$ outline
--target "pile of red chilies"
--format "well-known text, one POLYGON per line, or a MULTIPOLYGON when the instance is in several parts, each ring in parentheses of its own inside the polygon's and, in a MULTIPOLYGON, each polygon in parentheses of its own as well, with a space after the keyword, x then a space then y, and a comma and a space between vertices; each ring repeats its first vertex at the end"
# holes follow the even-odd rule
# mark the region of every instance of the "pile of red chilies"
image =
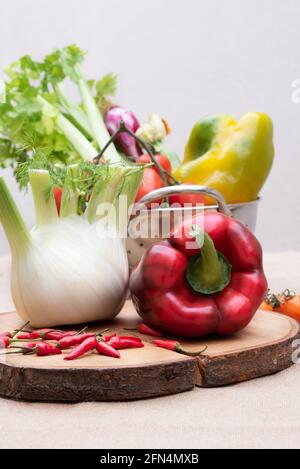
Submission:
MULTIPOLYGON (((115 358, 120 358, 120 354, 119 350, 123 349, 140 348, 144 347, 142 340, 138 337, 131 335, 118 335, 114 333, 110 335, 103 335, 106 330, 99 333, 91 332, 85 332, 86 328, 80 331, 63 331, 56 329, 40 329, 32 331, 26 331, 25 328, 30 323, 26 323, 22 328, 14 331, 14 333, 8 332, 0 332, 0 348, 10 348, 19 349, 16 351, 10 351, 6 353, 36 354, 38 356, 45 356, 62 354, 62 350, 72 349, 71 352, 64 357, 65 360, 73 360, 81 357, 89 352, 95 351, 99 354, 109 356, 115 358), (22 345, 15 344, 22 342, 22 345)), ((161 332, 152 328, 142 322, 136 329, 140 334, 161 338, 151 341, 156 346, 187 355, 196 356, 201 354, 206 348, 200 351, 194 352, 187 351, 182 348, 179 342, 168 339, 164 339, 161 332)))
POLYGON ((120 358, 119 350, 124 349, 145 347, 142 340, 135 336, 121 335, 113 334, 104 336, 103 333, 89 333, 82 331, 69 331, 67 332, 54 329, 40 329, 32 331, 26 331, 22 330, 18 330, 13 333, 5 332, 0 332, 0 348, 9 348, 10 346, 19 350, 6 353, 20 353, 27 354, 34 353, 38 356, 57 355, 62 353, 62 350, 72 349, 70 353, 63 358, 66 360, 74 360, 92 351, 96 351, 100 354, 116 358, 120 358), (15 344, 22 342, 22 345, 15 344))

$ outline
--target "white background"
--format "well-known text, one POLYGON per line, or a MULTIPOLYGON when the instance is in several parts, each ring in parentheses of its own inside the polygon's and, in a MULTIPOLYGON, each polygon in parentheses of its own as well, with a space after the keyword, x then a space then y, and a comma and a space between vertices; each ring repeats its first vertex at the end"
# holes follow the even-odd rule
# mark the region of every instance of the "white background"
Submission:
MULTIPOLYGON (((174 131, 170 141, 181 154, 192 126, 199 117, 210 113, 223 112, 232 114, 236 119, 249 110, 268 112, 274 120, 276 155, 273 171, 263 191, 257 233, 266 251, 300 249, 299 227, 300 171, 300 104, 292 104, 292 81, 300 77, 300 0, 112 0, 0 0, 1 25, 0 30, 0 70, 23 54, 30 54, 38 58, 54 48, 76 43, 88 52, 85 71, 88 77, 98 77, 111 71, 119 74, 119 102, 135 111, 141 120, 154 111, 168 118, 174 131)), ((4 173, 29 224, 33 223, 30 197, 18 194, 11 175, 4 173)), ((1 231, 0 242, 0 255, 9 250, 1 231)))

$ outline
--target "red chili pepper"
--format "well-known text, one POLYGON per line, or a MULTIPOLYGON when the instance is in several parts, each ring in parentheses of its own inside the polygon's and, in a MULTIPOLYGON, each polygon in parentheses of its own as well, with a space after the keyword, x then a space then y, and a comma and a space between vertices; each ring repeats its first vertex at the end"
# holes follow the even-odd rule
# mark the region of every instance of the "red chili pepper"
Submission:
MULTIPOLYGON (((7 337, 8 336, 2 336, 4 337, 0 337, 0 348, 6 348, 10 346, 12 344, 19 343, 19 342, 23 343, 23 340, 16 339, 7 337)), ((23 345, 19 347, 18 346, 14 346, 14 348, 23 348, 23 345)), ((34 342, 34 345, 37 345, 37 342, 34 342)), ((28 344, 25 345, 28 346, 28 344)))
MULTIPOLYGON (((56 330, 52 329, 38 329, 29 333, 31 339, 36 339, 40 338, 44 340, 45 339, 47 334, 51 332, 57 332, 56 330)), ((61 331, 58 332, 62 333, 61 331)))
MULTIPOLYGON (((68 337, 77 335, 81 335, 83 332, 74 331, 70 330, 72 331, 67 331, 62 333, 63 335, 63 337, 68 337)), ((86 328, 83 329, 86 330, 86 328)))
POLYGON ((77 333, 76 331, 65 332, 60 330, 52 329, 37 329, 39 330, 35 330, 30 333, 30 337, 31 339, 35 339, 40 338, 44 340, 58 340, 67 335, 73 335, 77 333))
POLYGON ((116 336, 123 339, 127 339, 135 341, 140 343, 143 341, 140 338, 134 335, 119 335, 121 336, 116 336))
POLYGON ((113 333, 113 334, 106 336, 104 336, 102 337, 105 342, 109 342, 112 338, 116 336, 116 333, 113 333))
POLYGON ((6 336, 2 336, 4 337, 0 337, 0 349, 7 348, 10 344, 10 338, 6 336))
POLYGON ((0 332, 0 338, 3 337, 7 337, 11 338, 12 336, 12 334, 10 332, 6 331, 2 332, 0 332))
POLYGON ((31 333, 29 332, 21 332, 16 335, 16 337, 17 339, 22 340, 29 340, 33 337, 31 337, 31 333))
POLYGON ((86 333, 78 335, 68 336, 61 338, 58 342, 58 346, 63 350, 80 344, 86 340, 87 339, 93 337, 95 337, 95 333, 86 333))
POLYGON ((53 340, 58 341, 64 337, 65 337, 64 333, 52 331, 53 332, 48 332, 43 335, 45 336, 41 338, 44 340, 53 340))
POLYGON ((44 342, 39 342, 41 343, 36 344, 36 348, 35 351, 38 356, 43 356, 60 354, 62 353, 60 349, 55 345, 44 342))
POLYGON ((138 331, 143 334, 155 337, 162 337, 163 335, 161 332, 150 327, 146 324, 144 323, 142 323, 138 325, 138 331))
POLYGON ((149 248, 136 268, 131 272, 130 287, 132 299, 139 314, 152 327, 183 337, 197 337, 209 334, 229 335, 240 331, 249 324, 260 305, 267 290, 267 283, 262 264, 262 250, 258 241, 248 228, 234 219, 214 211, 209 211, 204 215, 192 217, 177 227, 168 240, 155 244, 149 248))
MULTIPOLYGON (((33 352, 37 344, 35 343, 30 343, 32 344, 27 343, 26 345, 20 346, 13 346, 13 348, 19 349, 18 351, 14 350, 15 351, 9 351, 4 354, 0 354, 1 355, 14 354, 18 354, 23 353, 23 354, 31 352, 33 352)), ((1 337, 0 339, 0 349, 3 348, 8 348, 9 344, 10 346, 10 341, 3 343, 1 347, 1 337)))
POLYGON ((203 348, 201 351, 193 352, 188 351, 182 348, 181 344, 178 342, 174 340, 170 340, 156 339, 151 342, 159 347, 174 351, 178 353, 187 355, 192 356, 197 356, 204 352, 207 348, 207 347, 203 348))
POLYGON ((109 343, 115 350, 121 349, 140 348, 144 347, 144 345, 141 341, 141 340, 135 337, 123 336, 114 336, 109 342, 109 343))
POLYGON ((72 336, 77 334, 77 331, 68 331, 66 332, 54 329, 40 329, 29 332, 21 332, 17 334, 17 338, 26 340, 35 339, 50 340, 54 340, 58 341, 64 337, 72 336))
POLYGON ((108 343, 106 343, 103 339, 97 340, 96 338, 96 349, 99 354, 109 356, 115 358, 120 358, 120 353, 112 346, 108 343))
POLYGON ((72 360, 76 359, 80 357, 86 353, 96 348, 97 343, 96 338, 95 336, 83 340, 85 341, 78 345, 72 350, 72 352, 63 358, 65 359, 63 360, 72 360))
POLYGON ((45 342, 30 342, 32 343, 28 343, 21 347, 15 347, 20 349, 21 351, 15 353, 24 353, 35 352, 37 356, 45 356, 61 354, 62 353, 61 351, 56 345, 45 342))
POLYGON ((61 331, 50 331, 45 334, 44 340, 54 340, 58 341, 63 338, 68 337, 72 337, 78 334, 77 331, 59 332, 61 331))
POLYGON ((37 342, 30 342, 25 344, 20 347, 25 353, 30 351, 34 351, 37 345, 37 342))

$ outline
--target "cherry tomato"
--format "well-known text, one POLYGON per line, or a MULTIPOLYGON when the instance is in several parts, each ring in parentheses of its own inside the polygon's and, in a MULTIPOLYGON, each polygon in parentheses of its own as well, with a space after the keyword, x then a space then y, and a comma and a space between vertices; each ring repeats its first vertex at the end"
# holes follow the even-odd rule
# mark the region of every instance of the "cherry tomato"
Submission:
POLYGON ((204 195, 200 194, 184 193, 176 195, 174 195, 169 197, 169 202, 172 207, 172 204, 176 204, 180 206, 184 206, 186 204, 190 204, 187 206, 192 207, 190 206, 195 206, 198 204, 205 204, 206 199, 204 195))
MULTIPOLYGON (((146 168, 144 172, 142 180, 139 186, 136 198, 136 202, 146 195, 150 192, 156 189, 162 188, 164 185, 162 180, 158 173, 152 168, 146 168)), ((161 201, 160 202, 159 200, 154 203, 160 203, 161 201)))
MULTIPOLYGON (((172 170, 172 167, 170 162, 167 156, 166 155, 162 155, 158 154, 154 156, 156 160, 164 170, 171 174, 172 170)), ((149 155, 145 155, 145 154, 139 158, 139 162, 142 163, 151 163, 152 161, 149 155)), ((157 166, 154 165, 152 169, 154 169, 159 175, 159 170, 157 166)))
POLYGON ((262 304, 261 302, 260 309, 261 309, 265 311, 274 311, 273 307, 268 303, 265 301, 264 300, 262 304))
POLYGON ((58 214, 60 214, 60 210, 61 202, 63 191, 60 187, 56 186, 54 187, 53 188, 53 192, 57 209, 58 214))
POLYGON ((299 322, 300 322, 300 295, 295 295, 295 296, 283 302, 280 308, 280 312, 284 314, 293 318, 299 322))

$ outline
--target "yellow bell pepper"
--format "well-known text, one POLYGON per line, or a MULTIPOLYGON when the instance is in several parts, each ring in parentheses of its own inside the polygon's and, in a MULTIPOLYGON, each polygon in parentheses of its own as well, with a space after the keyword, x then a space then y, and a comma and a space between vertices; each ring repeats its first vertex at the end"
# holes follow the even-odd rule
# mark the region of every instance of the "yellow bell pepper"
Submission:
POLYGON ((251 112, 244 115, 238 122, 228 115, 215 115, 207 117, 197 122, 192 131, 186 146, 184 161, 174 172, 174 177, 182 183, 191 183, 208 186, 219 191, 228 203, 234 203, 252 201, 256 199, 271 169, 274 157, 273 134, 273 128, 272 121, 268 115, 256 112, 251 112))

